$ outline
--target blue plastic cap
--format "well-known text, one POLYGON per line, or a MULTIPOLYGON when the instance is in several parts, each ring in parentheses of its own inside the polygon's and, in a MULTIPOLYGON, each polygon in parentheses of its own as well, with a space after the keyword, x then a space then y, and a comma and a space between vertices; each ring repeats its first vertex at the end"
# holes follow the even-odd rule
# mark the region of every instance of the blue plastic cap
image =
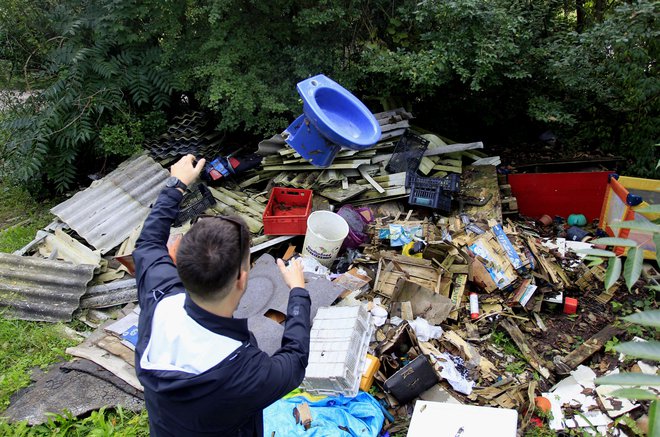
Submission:
POLYGON ((626 201, 627 205, 631 206, 632 207, 639 205, 644 200, 640 196, 630 193, 627 196, 626 201))

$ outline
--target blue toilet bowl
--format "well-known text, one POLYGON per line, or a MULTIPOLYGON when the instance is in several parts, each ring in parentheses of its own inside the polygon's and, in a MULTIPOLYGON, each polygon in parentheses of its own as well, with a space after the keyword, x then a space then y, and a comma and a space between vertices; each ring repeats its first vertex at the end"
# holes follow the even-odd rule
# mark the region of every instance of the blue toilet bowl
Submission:
POLYGON ((370 147, 377 143, 381 136, 381 128, 374 116, 364 104, 346 89, 324 75, 318 75, 297 83, 297 90, 303 100, 303 112, 282 134, 286 142, 298 152, 303 158, 307 159, 315 166, 326 167, 330 165, 341 147, 357 150, 362 150, 370 147))

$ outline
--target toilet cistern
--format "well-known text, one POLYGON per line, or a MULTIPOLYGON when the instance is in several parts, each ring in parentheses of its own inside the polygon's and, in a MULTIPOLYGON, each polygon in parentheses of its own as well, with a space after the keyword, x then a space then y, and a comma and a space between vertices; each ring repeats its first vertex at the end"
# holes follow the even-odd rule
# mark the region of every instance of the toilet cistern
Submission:
POLYGON ((313 165, 321 167, 329 166, 338 152, 343 147, 355 150, 363 150, 376 144, 381 136, 381 127, 371 112, 363 103, 347 90, 326 76, 321 74, 297 83, 297 90, 303 100, 303 113, 281 134, 286 142, 313 165))

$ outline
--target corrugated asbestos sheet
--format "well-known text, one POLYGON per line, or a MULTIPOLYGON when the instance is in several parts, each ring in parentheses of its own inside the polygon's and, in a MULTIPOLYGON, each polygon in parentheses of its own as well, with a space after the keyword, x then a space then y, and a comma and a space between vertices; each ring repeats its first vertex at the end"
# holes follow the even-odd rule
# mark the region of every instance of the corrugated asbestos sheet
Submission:
POLYGON ((165 182, 169 173, 148 156, 144 155, 125 162, 115 170, 83 191, 76 194, 70 199, 54 207, 51 211, 95 248, 104 254, 125 240, 136 227, 144 221, 149 212, 149 206, 155 201, 165 182))
POLYGON ((80 308, 103 308, 137 301, 137 287, 135 278, 128 278, 130 279, 118 280, 105 284, 89 287, 86 294, 82 296, 80 308))
POLYGON ((73 313, 79 306, 81 296, 87 292, 87 283, 92 279, 95 266, 83 264, 79 265, 58 261, 0 253, 0 305, 1 311, 5 317, 27 320, 55 322, 60 321, 70 321, 73 313))

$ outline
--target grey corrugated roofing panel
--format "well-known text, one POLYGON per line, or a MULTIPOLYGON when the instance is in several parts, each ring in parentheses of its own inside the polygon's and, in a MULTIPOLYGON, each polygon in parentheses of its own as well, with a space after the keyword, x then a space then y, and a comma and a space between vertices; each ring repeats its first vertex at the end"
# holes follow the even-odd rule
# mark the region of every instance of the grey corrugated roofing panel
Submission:
POLYGON ((95 266, 83 264, 79 265, 58 261, 0 253, 0 308, 7 308, 1 311, 5 317, 27 320, 56 322, 57 321, 70 321, 73 313, 79 306, 81 297, 87 290, 87 283, 92 279, 95 266))
POLYGON ((155 201, 170 173, 148 156, 143 155, 123 163, 115 170, 83 191, 76 193, 73 197, 51 209, 52 213, 56 215, 90 244, 104 254, 124 241, 135 228, 143 222, 149 212, 149 206, 155 201))
POLYGON ((135 278, 130 278, 111 282, 106 284, 88 287, 86 294, 82 296, 80 308, 103 308, 126 303, 137 301, 137 287, 135 278))

